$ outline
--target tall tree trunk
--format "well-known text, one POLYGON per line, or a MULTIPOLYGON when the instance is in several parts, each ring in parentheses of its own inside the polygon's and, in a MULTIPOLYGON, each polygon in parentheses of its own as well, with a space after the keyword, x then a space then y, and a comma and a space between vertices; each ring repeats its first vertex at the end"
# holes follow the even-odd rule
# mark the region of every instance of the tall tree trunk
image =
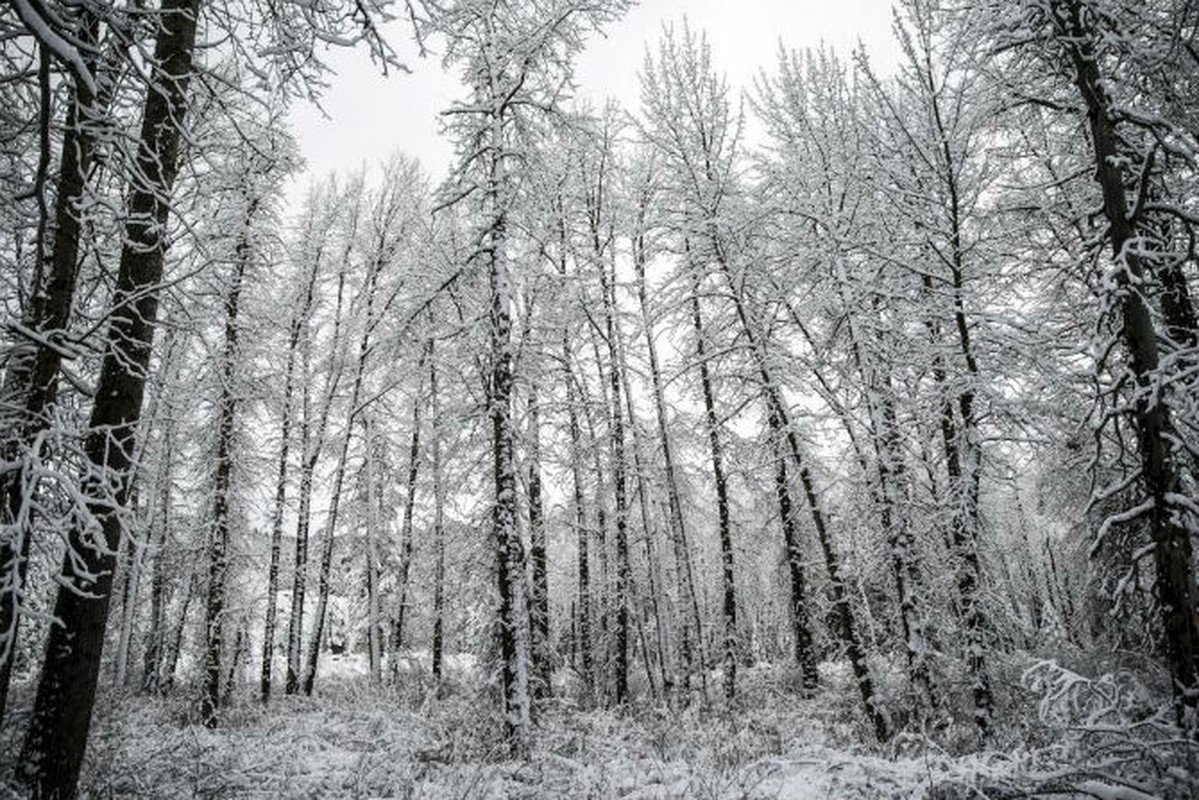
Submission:
MULTIPOLYGON (((516 471, 512 409, 513 381, 509 274, 506 253, 506 214, 492 197, 495 216, 490 230, 488 252, 490 303, 490 338, 491 370, 488 388, 488 400, 492 431, 492 474, 494 489, 492 532, 496 567, 495 572, 500 602, 497 619, 501 660, 501 683, 504 700, 505 735, 516 753, 527 748, 530 723, 528 672, 528 644, 525 634, 523 591, 524 583, 524 553, 516 523, 516 471)), ((494 122, 493 141, 502 142, 501 121, 497 114, 494 122)), ((492 187, 500 186, 498 155, 493 166, 492 187)))
POLYGON ((220 704, 226 707, 230 705, 238 682, 238 673, 244 660, 248 643, 247 629, 244 621, 238 625, 234 638, 233 651, 230 661, 229 667, 224 676, 223 688, 220 698, 220 704))
MULTIPOLYGON (((32 341, 19 344, 9 353, 2 390, 4 406, 16 410, 0 420, 3 430, 0 451, 7 462, 21 462, 51 421, 48 412, 56 402, 59 374, 75 291, 79 258, 82 207, 95 147, 94 134, 100 123, 99 99, 85 82, 71 81, 68 95, 54 212, 54 235, 48 275, 44 275, 44 251, 39 245, 32 300, 22 325, 32 341)), ((0 726, 4 719, 20 620, 18 610, 25 583, 32 537, 26 506, 27 479, 23 468, 5 468, 0 474, 0 523, 11 527, 12 533, 0 542, 0 726)), ((86 65, 94 75, 101 20, 86 7, 81 7, 78 13, 78 36, 86 65)), ((50 87, 43 84, 43 103, 50 102, 50 87)), ((48 68, 48 51, 43 49, 43 69, 48 68)), ((49 131, 49 119, 44 120, 45 130, 49 131)))
MULTIPOLYGON (((654 331, 647 295, 645 268, 647 257, 645 244, 639 236, 634 243, 634 264, 636 272, 639 302, 650 368, 651 385, 656 415, 659 443, 662 451, 669 515, 669 527, 674 556, 680 659, 676 680, 685 701, 690 698, 690 683, 694 667, 693 648, 702 647, 703 637, 690 548, 683 514, 671 442, 668 431, 668 420, 654 331)), ((706 668, 700 670, 706 696, 706 668)), ((700 663, 707 661, 700 655, 700 663)))
POLYGON ((298 692, 300 681, 300 666, 302 651, 303 613, 307 582, 309 531, 310 524, 313 475, 321 447, 319 441, 314 446, 311 426, 311 393, 306 379, 301 390, 301 403, 300 446, 302 459, 297 490, 299 497, 297 516, 292 587, 289 616, 285 692, 289 695, 298 692))
POLYGON ((302 689, 305 695, 311 695, 314 687, 328 603, 333 551, 344 479, 348 463, 349 450, 355 418, 360 411, 359 406, 370 348, 371 337, 375 324, 375 304, 379 275, 386 263, 381 252, 372 263, 364 289, 366 298, 364 327, 360 338, 354 376, 348 403, 347 419, 334 479, 334 484, 324 528, 324 536, 318 580, 317 603, 302 689))
POLYGON ((381 485, 378 470, 378 445, 369 416, 363 415, 363 434, 366 459, 363 469, 363 479, 365 483, 365 525, 366 529, 365 570, 367 597, 367 637, 370 678, 373 685, 379 686, 382 682, 382 661, 381 614, 379 592, 379 542, 381 485))
POLYGON ((889 377, 882 382, 881 431, 876 435, 877 471, 881 498, 880 513, 891 556, 890 563, 899 599, 901 625, 910 680, 923 701, 935 707, 937 702, 928 661, 928 642, 923 618, 917 605, 916 592, 921 582, 914 537, 903 507, 909 491, 906 465, 889 377))
POLYGON ((182 649, 188 612, 195 595, 197 580, 196 574, 193 570, 189 575, 184 595, 180 603, 179 613, 171 637, 169 650, 165 654, 166 661, 161 672, 160 684, 163 691, 173 688, 179 659, 182 649))
POLYGON ((565 332, 563 338, 563 362, 565 370, 566 398, 570 444, 570 461, 573 496, 574 524, 577 546, 577 646, 580 657, 580 670, 587 702, 593 702, 595 695, 595 679, 591 631, 591 592, 589 543, 590 533, 587 523, 582 465, 583 453, 575 377, 571 365, 572 356, 565 332))
POLYGON ((628 537, 627 462, 622 395, 621 370, 618 339, 619 331, 616 318, 615 277, 615 263, 609 275, 609 261, 603 250, 597 247, 598 268, 600 276, 605 316, 605 335, 608 350, 611 415, 610 431, 614 488, 615 568, 615 617, 614 643, 615 651, 614 698, 617 705, 628 701, 628 662, 629 656, 631 572, 628 537))
POLYGON ((21 754, 19 773, 34 794, 48 798, 74 798, 94 703, 121 521, 117 510, 128 502, 135 433, 140 414, 151 351, 162 271, 169 204, 177 167, 200 0, 165 0, 157 17, 160 27, 150 68, 153 85, 147 87, 137 157, 137 177, 131 193, 107 342, 84 449, 90 466, 84 488, 87 496, 96 498, 89 509, 101 525, 102 542, 94 543, 92 531, 77 525, 71 529, 53 614, 62 624, 51 627, 30 725, 21 754))
MULTIPOLYGON (((864 385, 863 400, 866 407, 868 433, 873 446, 876 486, 872 492, 888 547, 890 566, 899 601, 899 614, 909 679, 921 702, 935 708, 937 704, 927 657, 927 640, 924 623, 916 603, 916 594, 920 581, 920 571, 916 561, 915 544, 905 511, 907 507, 908 478, 890 373, 885 364, 880 368, 872 357, 873 352, 859 334, 851 315, 847 314, 846 321, 852 360, 864 385)), ((852 308, 852 300, 848 295, 849 281, 843 263, 839 260, 836 268, 838 289, 844 308, 852 308)), ((865 479, 872 482, 866 454, 854 443, 865 479)), ((876 294, 872 298, 875 314, 881 314, 881 298, 876 294)), ((849 420, 842 414, 846 430, 851 428, 849 420)))
MULTIPOLYGON (((406 622, 410 588, 409 583, 414 547, 414 515, 417 485, 419 476, 421 439, 421 410, 424 400, 422 396, 424 369, 434 346, 430 338, 423 346, 416 370, 418 384, 412 407, 408 468, 405 485, 405 502, 401 530, 398 596, 392 635, 392 650, 397 656, 403 646, 404 628, 406 622)), ((393 668, 399 663, 393 659, 393 668)))
POLYGON ((117 574, 122 577, 120 618, 117 650, 114 660, 114 688, 124 687, 129 682, 129 661, 139 607, 141 585, 148 558, 152 556, 155 536, 164 532, 155 530, 156 504, 162 496, 160 484, 163 470, 169 471, 169 463, 158 465, 154 483, 144 506, 144 512, 139 512, 143 469, 151 431, 163 422, 159 415, 164 396, 173 378, 171 374, 175 352, 175 331, 167 329, 158 374, 153 381, 154 389, 147 410, 141 416, 137 450, 133 459, 134 469, 130 505, 133 518, 132 524, 123 532, 124 553, 119 555, 117 574))
MULTIPOLYGON (((1108 222, 1114 261, 1123 268, 1117 270, 1122 327, 1121 335, 1128 350, 1136 386, 1131 413, 1137 430, 1142 484, 1154 507, 1148 512, 1149 531, 1154 547, 1155 584, 1179 720, 1199 707, 1199 616, 1196 612, 1195 579, 1193 572, 1192 541, 1174 497, 1185 495, 1170 442, 1174 436, 1169 399, 1161 392, 1159 341, 1152 312, 1140 288, 1148 274, 1136 244, 1140 235, 1129 212, 1124 159, 1094 45, 1096 32, 1090 28, 1079 0, 1056 0, 1052 5, 1056 23, 1072 62, 1075 84, 1086 107, 1096 166, 1096 176, 1103 195, 1103 211, 1108 222)), ((1174 310, 1174 324, 1180 321, 1179 309, 1174 310)))
MULTIPOLYGON (((132 645, 132 633, 135 622, 137 598, 140 592, 141 564, 144 554, 144 533, 135 533, 127 528, 123 533, 123 549, 119 552, 116 575, 121 577, 120 592, 121 605, 118 620, 117 650, 113 659, 113 688, 120 691, 127 681, 129 652, 132 645)), ((134 476, 130 502, 131 517, 136 521, 140 515, 137 510, 140 503, 137 478, 134 476)), ((141 463, 139 457, 134 463, 141 463)))
POLYGON ((690 299, 693 328, 697 338, 696 357, 699 368, 712 470, 716 493, 718 529, 722 568, 723 613, 724 629, 722 648, 724 671, 724 695, 729 702, 735 697, 737 660, 737 611, 734 578, 734 559, 732 546, 727 481, 723 461, 723 448, 720 435, 721 423, 715 407, 715 398, 708 361, 706 334, 703 322, 700 301, 702 277, 696 265, 690 265, 694 273, 694 284, 690 299))
POLYGON ((433 542, 435 553, 432 654, 432 672, 435 680, 441 681, 442 676, 444 640, 445 570, 445 529, 444 520, 445 492, 441 444, 442 436, 442 425, 439 389, 435 357, 431 344, 429 354, 429 384, 432 424, 431 439, 431 466, 434 494, 434 513, 433 542))
MULTIPOLYGON (((282 538, 286 501, 291 439, 293 400, 295 388, 295 366, 303 332, 313 304, 321 251, 319 247, 309 274, 301 307, 293 313, 288 330, 288 350, 284 375, 283 403, 280 433, 281 443, 276 475, 274 506, 272 514, 268 573, 267 604, 264 628, 260 682, 260 695, 263 703, 269 702, 272 688, 272 675, 275 633, 277 624, 280 563, 282 559, 282 538)), ((303 442, 302 451, 307 458, 307 442, 303 442)))
MULTIPOLYGON (((619 348, 623 395, 633 442, 632 451, 642 529, 642 541, 645 553, 649 603, 644 606, 644 617, 653 619, 658 662, 664 699, 669 703, 672 677, 669 672, 668 659, 667 632, 661 609, 658 567, 658 560, 653 543, 658 539, 651 512, 646 467, 643 456, 642 434, 635 408, 625 349, 622 344, 619 348)), ((647 676, 650 666, 647 662, 647 676)))
POLYGON ((790 583, 790 619, 793 637, 793 654, 800 669, 803 688, 810 690, 815 689, 819 679, 816 656, 807 599, 808 593, 804 562, 795 516, 795 510, 787 464, 787 457, 783 443, 785 436, 782 422, 772 410, 767 414, 776 463, 775 486, 790 583))
POLYGON ((530 615, 531 653, 533 664, 534 681, 532 687, 534 699, 552 696, 552 652, 550 648, 550 630, 546 532, 542 498, 540 444, 540 406, 536 384, 531 382, 527 402, 528 424, 528 493, 530 536, 530 556, 531 578, 529 607, 530 615))
MULTIPOLYGON (((890 725, 880 705, 861 643, 853 610, 841 572, 840 560, 833 547, 825 516, 815 489, 815 484, 783 401, 782 391, 771 371, 764 337, 751 315, 745 298, 735 279, 719 239, 713 235, 712 244, 721 270, 725 276, 739 321, 760 379, 769 421, 772 417, 795 466, 828 574, 834 602, 833 611, 839 636, 845 645, 863 704, 877 739, 882 743, 891 737, 890 725)), ((798 601, 793 594, 793 606, 798 601)), ((793 581, 793 592, 797 587, 793 581)))
POLYGON ((611 409, 607 401, 608 385, 604 380, 602 357, 597 343, 592 339, 598 383, 602 397, 593 404, 589 391, 584 365, 580 364, 580 380, 577 386, 580 391, 581 406, 588 431, 594 481, 593 501, 595 512, 595 536, 590 550, 596 554, 596 574, 591 577, 591 584, 599 586, 599 600, 595 615, 598 628, 593 628, 593 646, 598 647, 598 659, 594 661, 596 700, 602 705, 608 705, 612 695, 611 668, 613 662, 611 620, 612 591, 609 551, 612 540, 605 500, 609 496, 606 479, 611 470, 605 468, 602 446, 595 417, 595 410, 597 405, 606 417, 611 409))
POLYGON ((148 693, 158 693, 161 689, 162 664, 166 643, 166 633, 165 610, 168 572, 163 562, 165 548, 170 535, 173 481, 173 462, 175 454, 175 421, 168 413, 162 433, 159 473, 157 477, 156 523, 152 529, 153 533, 150 543, 151 570, 150 585, 150 617, 143 658, 142 691, 148 693))
POLYGON ((214 728, 218 724, 217 712, 221 701, 222 675, 221 665, 230 529, 231 482, 233 473, 233 442, 238 406, 238 398, 235 384, 239 349, 238 319, 242 289, 252 253, 249 237, 258 200, 247 198, 248 203, 234 255, 234 272, 224 300, 225 320, 225 339, 220 372, 221 382, 219 398, 213 498, 213 521, 208 556, 209 579, 206 606, 204 688, 199 715, 205 727, 214 728))
MULTIPOLYGON (((979 468, 975 425, 973 415, 973 391, 962 392, 955 407, 948 383, 948 373, 940 353, 933 357, 932 374, 940 394, 939 430, 945 459, 947 485, 945 498, 950 503, 949 547, 955 561, 957 603, 964 633, 963 648, 971 678, 971 690, 975 707, 975 724, 984 740, 990 735, 993 699, 986 670, 987 622, 979 600, 980 565, 977 538, 979 523, 979 468), (960 427, 958 413, 962 414, 960 427)), ((924 322, 934 344, 942 337, 940 322, 931 319, 924 322)), ((926 294, 932 290, 931 278, 927 275, 922 279, 926 294)))
MULTIPOLYGON (((327 372, 323 395, 323 403, 313 432, 311 393, 308 377, 311 358, 311 343, 306 338, 301 342, 305 377, 302 383, 301 401, 302 409, 300 440, 302 457, 298 489, 299 499, 296 534, 295 562, 288 634, 287 669, 285 687, 285 694, 294 694, 300 690, 301 676, 303 613, 307 583, 308 553, 314 473, 324 447, 328 422, 342 374, 341 360, 327 372)), ((334 359, 340 344, 340 327, 350 248, 347 243, 342 259, 339 273, 332 345, 334 359)), ((357 209, 355 205, 354 222, 351 228, 351 240, 356 229, 357 209)))

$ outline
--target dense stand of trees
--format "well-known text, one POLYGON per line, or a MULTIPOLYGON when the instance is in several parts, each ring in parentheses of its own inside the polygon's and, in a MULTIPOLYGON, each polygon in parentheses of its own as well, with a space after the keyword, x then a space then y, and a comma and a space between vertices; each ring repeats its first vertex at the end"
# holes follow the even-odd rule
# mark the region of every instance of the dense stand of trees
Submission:
POLYGON ((361 651, 376 686, 427 668, 440 681, 454 652, 484 654, 497 692, 497 729, 514 754, 527 752, 544 699, 563 691, 587 706, 736 704, 743 667, 765 660, 794 664, 796 692, 818 691, 824 663, 846 661, 866 737, 951 727, 983 744, 1006 723, 995 685, 1010 653, 1137 648, 1165 665, 1177 723, 1194 728, 1199 686, 1195 540, 1199 533, 1199 325, 1196 321, 1199 21, 1193 7, 1168 2, 903 0, 894 16, 901 63, 890 75, 859 53, 781 52, 742 100, 728 90, 699 31, 667 28, 645 57, 639 106, 580 109, 569 96, 573 56, 629 6, 625 0, 426 0, 406 7, 421 42, 439 48, 466 88, 444 117, 458 160, 439 187, 401 156, 371 174, 319 182, 284 216, 283 187, 300 163, 283 120, 290 96, 316 91, 317 42, 363 41, 384 66, 396 61, 365 9, 168 0, 150 7, 18 0, 1 11, 2 290, 8 309, 0 426, 0 724, 27 726, 14 779, 45 798, 74 796, 98 689, 168 692, 178 679, 201 686, 198 719, 215 728, 233 698, 319 691, 322 658, 361 651), (224 44, 197 50, 199 24, 225 31, 224 44))

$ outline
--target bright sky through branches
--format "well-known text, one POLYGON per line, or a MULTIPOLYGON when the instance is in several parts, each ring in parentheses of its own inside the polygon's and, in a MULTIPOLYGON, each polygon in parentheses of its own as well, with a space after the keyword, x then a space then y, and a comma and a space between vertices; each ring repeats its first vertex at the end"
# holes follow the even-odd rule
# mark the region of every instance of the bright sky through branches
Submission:
MULTIPOLYGON (((598 108, 607 97, 614 97, 632 111, 639 106, 638 75, 647 47, 655 47, 663 25, 680 24, 685 17, 695 31, 706 31, 716 66, 728 75, 731 88, 751 87, 759 68, 773 69, 780 39, 788 48, 810 48, 825 42, 846 57, 859 40, 867 46, 873 61, 886 71, 896 59, 896 47, 890 39, 891 9, 888 0, 644 0, 603 38, 594 41, 580 59, 577 75, 580 97, 598 108)), ((350 171, 363 164, 375 165, 397 150, 419 159, 436 179, 442 177, 452 155, 451 143, 439 135, 438 114, 465 91, 453 76, 442 71, 439 58, 417 59, 406 28, 396 24, 395 42, 414 72, 383 77, 361 49, 329 53, 329 60, 338 73, 332 77, 322 102, 329 119, 309 104, 299 103, 291 115, 309 170, 293 184, 292 197, 312 178, 334 171, 350 171)))

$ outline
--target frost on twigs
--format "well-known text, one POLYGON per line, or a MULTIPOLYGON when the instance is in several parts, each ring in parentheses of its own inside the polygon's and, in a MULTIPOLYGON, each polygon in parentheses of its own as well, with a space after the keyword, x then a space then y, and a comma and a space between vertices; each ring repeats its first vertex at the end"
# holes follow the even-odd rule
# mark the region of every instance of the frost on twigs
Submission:
POLYGON ((1190 798, 1199 793, 1199 743, 1184 734, 1173 722, 1172 707, 1131 672, 1120 669, 1091 679, 1050 660, 1036 662, 1025 671, 1024 684, 1039 697, 1037 712, 1038 720, 1058 734, 1050 751, 1059 766, 1038 776, 1043 786, 1060 792, 1072 791, 1103 799, 1190 798))

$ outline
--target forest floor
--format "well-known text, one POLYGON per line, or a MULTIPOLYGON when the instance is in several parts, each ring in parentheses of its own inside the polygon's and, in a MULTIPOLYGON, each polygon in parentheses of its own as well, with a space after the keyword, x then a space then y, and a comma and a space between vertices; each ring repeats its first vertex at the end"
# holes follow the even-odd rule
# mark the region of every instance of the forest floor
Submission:
MULTIPOLYGON (((944 744, 953 734, 943 729, 935 736, 898 735, 888 746, 868 745, 869 731, 854 705, 847 669, 824 665, 821 691, 807 699, 794 690, 790 671, 765 666, 742 671, 739 700, 731 708, 581 710, 564 701, 549 701, 540 713, 529 758, 506 758, 491 697, 450 680, 443 684, 440 698, 420 673, 385 688, 372 688, 360 664, 331 659, 313 697, 277 696, 265 707, 248 696, 229 707, 220 728, 211 731, 194 722, 194 700, 182 692, 165 698, 107 692, 97 710, 81 787, 87 798, 458 798, 465 800, 520 798, 625 798, 838 800, 856 798, 928 798, 932 800, 1023 796, 1034 783, 1041 797, 1150 798, 1126 786, 1095 783, 1071 761, 1080 753, 1046 728, 1031 730, 1026 720, 983 750, 966 745, 967 731, 959 731, 962 746, 954 753, 944 744), (1094 790, 1083 794, 1045 792, 1065 775, 1094 790)), ((9 761, 17 750, 13 729, 24 725, 16 715, 0 740, 0 761, 9 761)))

